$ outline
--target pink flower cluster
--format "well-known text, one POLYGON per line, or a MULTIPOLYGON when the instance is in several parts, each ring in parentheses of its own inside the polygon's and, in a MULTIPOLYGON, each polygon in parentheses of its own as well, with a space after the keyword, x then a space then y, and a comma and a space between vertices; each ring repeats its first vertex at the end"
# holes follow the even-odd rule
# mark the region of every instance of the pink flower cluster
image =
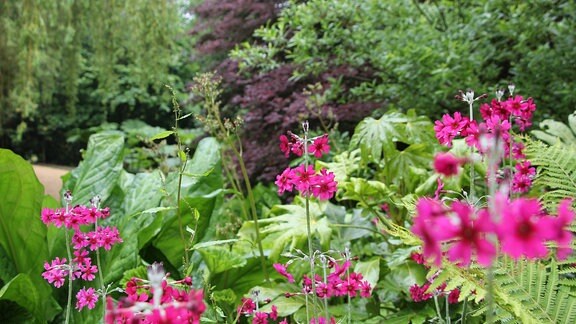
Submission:
MULTIPOLYGON (((304 152, 304 140, 290 132, 287 134, 291 137, 289 138, 285 135, 280 135, 280 149, 288 159, 290 152, 298 156, 302 156, 304 152)), ((328 141, 328 134, 323 135, 312 139, 312 143, 308 147, 308 153, 313 154, 316 158, 320 158, 323 154, 327 154, 329 152, 330 148, 328 141)))
POLYGON ((156 263, 149 267, 148 273, 149 280, 138 278, 133 278, 126 283, 125 289, 126 295, 116 306, 111 297, 107 298, 105 323, 109 324, 124 323, 200 323, 200 318, 206 309, 203 299, 203 291, 191 289, 192 279, 188 277, 178 281, 166 281, 169 274, 165 274, 162 265, 156 263))
MULTIPOLYGON (((98 271, 98 267, 93 264, 88 252, 85 248, 87 247, 92 251, 102 247, 107 250, 111 249, 112 245, 123 242, 117 229, 113 227, 98 227, 93 231, 85 233, 81 231, 80 226, 89 225, 96 223, 98 219, 106 219, 110 214, 109 208, 101 209, 95 207, 79 206, 70 209, 66 208, 52 209, 46 208, 41 211, 41 219, 47 225, 52 224, 57 227, 63 227, 74 230, 74 234, 72 238, 72 243, 74 250, 74 258, 71 260, 56 258, 49 263, 45 261, 42 277, 57 288, 59 288, 63 286, 67 277, 72 280, 79 279, 90 281, 94 280, 95 276, 98 271)), ((86 306, 90 309, 94 308, 95 304, 98 299, 98 293, 92 288, 87 289, 83 288, 77 293, 77 301, 76 308, 79 310, 86 306)))
POLYGON ((574 213, 570 208, 571 200, 563 200, 559 206, 556 217, 547 214, 537 200, 533 199, 521 198, 511 201, 502 196, 497 196, 493 202, 497 207, 495 212, 499 215, 491 215, 487 207, 477 210, 466 202, 454 201, 451 206, 447 206, 437 199, 422 198, 417 203, 417 211, 412 230, 423 242, 423 254, 426 259, 440 265, 445 250, 449 260, 463 266, 469 265, 474 255, 480 265, 489 266, 496 255, 497 251, 492 238, 499 240, 501 251, 515 259, 524 257, 532 259, 545 257, 549 254, 545 243, 551 241, 556 243, 558 258, 562 259, 567 257, 571 252, 572 234, 567 228, 574 218, 574 213))
MULTIPOLYGON (((286 191, 291 192, 294 188, 306 196, 312 195, 322 200, 327 200, 333 197, 337 189, 337 184, 334 173, 330 172, 323 167, 318 174, 311 165, 301 165, 295 168, 286 168, 281 174, 276 177, 275 183, 278 187, 278 194, 281 195, 286 191)), ((291 152, 299 156, 303 155, 304 145, 308 145, 307 141, 289 132, 290 140, 284 135, 280 135, 280 148, 287 158, 291 152)), ((320 158, 324 154, 329 152, 330 148, 327 135, 323 135, 312 140, 311 146, 307 146, 309 153, 313 153, 316 158, 320 158)))
POLYGON ((525 101, 521 96, 512 97, 505 101, 492 100, 491 104, 481 104, 480 109, 481 115, 484 121, 479 124, 474 120, 462 116, 460 112, 455 112, 453 116, 446 114, 439 120, 435 122, 434 129, 438 140, 442 144, 450 147, 454 138, 458 136, 465 138, 467 144, 476 148, 483 153, 483 149, 480 144, 480 134, 491 136, 499 134, 506 143, 506 147, 510 147, 510 135, 511 125, 509 121, 511 117, 522 132, 531 125, 531 119, 536 107, 531 97, 525 101))
MULTIPOLYGON (((525 156, 522 151, 524 147, 521 142, 514 142, 510 133, 512 126, 508 120, 513 120, 522 132, 531 125, 532 115, 536 108, 532 98, 525 100, 520 96, 515 96, 504 101, 492 100, 490 104, 483 103, 480 107, 481 115, 484 121, 478 124, 475 120, 471 120, 467 117, 463 117, 460 112, 455 112, 453 116, 446 114, 439 120, 435 122, 434 130, 440 143, 449 147, 452 145, 452 141, 458 136, 462 137, 470 147, 474 147, 483 155, 489 147, 486 143, 490 143, 497 139, 504 144, 504 156, 510 156, 519 161, 515 168, 516 172, 512 178, 512 191, 518 193, 524 193, 529 191, 535 174, 535 169, 530 166, 530 162, 525 160, 525 156)), ((449 176, 458 174, 458 166, 463 164, 466 160, 458 159, 446 153, 442 153, 435 158, 434 167, 437 172, 449 176)))
MULTIPOLYGON (((326 277, 325 282, 321 276, 316 275, 314 281, 314 285, 316 289, 316 296, 320 298, 327 298, 345 296, 356 297, 358 293, 361 297, 366 298, 370 297, 372 288, 367 280, 363 280, 362 273, 350 272, 349 270, 351 262, 348 260, 340 264, 333 260, 329 260, 329 267, 332 271, 326 277)), ((287 271, 287 265, 277 264, 273 265, 279 274, 287 278, 290 283, 294 282, 294 276, 287 271)), ((313 292, 313 288, 312 279, 304 274, 302 281, 302 293, 309 294, 313 292)), ((287 296, 292 296, 288 294, 287 296)))
POLYGON ((420 285, 416 284, 412 285, 409 289, 410 295, 413 301, 418 302, 426 301, 434 296, 434 294, 439 294, 448 295, 448 303, 453 304, 457 303, 460 295, 460 290, 457 288, 447 292, 445 291, 446 283, 442 283, 433 293, 429 292, 428 291, 432 282, 427 282, 420 286, 420 285))
MULTIPOLYGON (((279 321, 277 306, 272 304, 270 312, 264 312, 258 310, 258 302, 250 298, 242 298, 242 304, 238 307, 237 311, 239 315, 252 316, 252 324, 267 324, 271 321, 279 321)), ((286 319, 284 319, 278 323, 281 324, 286 324, 288 323, 286 319)), ((269 303, 269 300, 266 300, 265 303, 269 303)))

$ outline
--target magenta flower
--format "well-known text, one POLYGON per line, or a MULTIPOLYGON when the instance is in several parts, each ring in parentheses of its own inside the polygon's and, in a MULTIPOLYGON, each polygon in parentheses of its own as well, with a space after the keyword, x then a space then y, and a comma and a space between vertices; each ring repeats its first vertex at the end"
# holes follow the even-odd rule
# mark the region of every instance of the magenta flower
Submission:
POLYGON ((252 324, 267 324, 268 322, 268 313, 262 312, 256 312, 254 315, 253 319, 252 324))
POLYGON ((337 189, 337 182, 334 180, 335 176, 333 172, 329 172, 323 167, 319 175, 314 176, 311 181, 311 186, 312 194, 322 200, 327 200, 333 197, 337 189))
POLYGON ((76 308, 80 311, 83 308, 87 306, 90 309, 94 309, 95 305, 98 300, 98 296, 94 288, 81 288, 83 289, 79 290, 76 296, 77 298, 76 308))
POLYGON ((294 169, 295 178, 294 176, 294 184, 297 190, 298 190, 304 195, 309 195, 310 187, 314 177, 316 173, 315 172, 313 166, 310 165, 306 167, 305 165, 301 165, 294 169))
POLYGON ((288 136, 282 135, 280 137, 280 143, 279 145, 280 149, 284 154, 286 158, 288 158, 290 153, 291 147, 290 143, 287 137, 288 136))
POLYGON ((316 138, 313 143, 309 148, 310 153, 313 153, 316 158, 320 158, 323 154, 327 154, 329 152, 330 148, 329 144, 328 143, 328 135, 323 135, 323 136, 316 138))
POLYGON ((284 193, 284 191, 292 191, 294 186, 294 182, 296 178, 293 170, 289 168, 287 168, 279 175, 277 175, 275 183, 278 187, 278 194, 280 195, 284 193))
POLYGON ((453 226, 445 217, 448 210, 437 200, 423 198, 417 202, 417 214, 414 220, 414 223, 411 229, 413 233, 414 233, 422 239, 423 243, 423 255, 425 259, 432 259, 436 265, 441 265, 442 256, 441 245, 442 241, 448 237, 445 230, 447 226, 453 226))
POLYGON ((541 213, 541 207, 538 201, 533 199, 520 198, 510 203, 506 207, 502 209, 502 220, 498 227, 498 235, 500 239, 502 251, 515 259, 519 259, 523 255, 529 258, 538 258, 543 257, 548 253, 544 241, 549 237, 550 229, 546 226, 547 222, 541 213))
POLYGON ((469 119, 466 117, 463 118, 460 112, 455 112, 453 117, 448 114, 445 114, 440 122, 438 119, 435 123, 434 129, 436 134, 436 136, 440 143, 449 147, 452 145, 452 141, 455 136, 459 135, 462 130, 468 125, 469 119))
POLYGON ((459 174, 459 166, 465 163, 466 159, 456 158, 453 154, 449 153, 438 153, 434 158, 433 166, 436 172, 442 174, 446 176, 451 176, 459 174))
POLYGON ((572 253, 571 244, 573 239, 573 235, 571 231, 567 229, 574 219, 574 211, 570 209, 572 202, 570 199, 564 199, 558 206, 557 218, 547 218, 547 227, 549 227, 551 232, 549 239, 556 241, 558 247, 557 252, 558 259, 562 260, 572 253))
POLYGON ((287 278, 290 283, 294 283, 294 279, 293 275, 287 272, 287 266, 286 266, 282 264, 276 263, 277 264, 273 264, 273 266, 278 273, 283 276, 287 278))
POLYGON ((494 230, 494 226, 490 219, 490 215, 484 210, 478 213, 478 218, 474 217, 474 211, 473 207, 466 203, 456 201, 451 206, 453 212, 457 215, 458 219, 454 227, 448 227, 443 230, 448 231, 448 235, 454 240, 448 251, 448 258, 452 261, 460 261, 461 266, 466 266, 470 264, 472 254, 476 254, 478 261, 481 265, 488 266, 492 263, 492 260, 496 254, 496 249, 491 242, 487 240, 486 235, 494 230))

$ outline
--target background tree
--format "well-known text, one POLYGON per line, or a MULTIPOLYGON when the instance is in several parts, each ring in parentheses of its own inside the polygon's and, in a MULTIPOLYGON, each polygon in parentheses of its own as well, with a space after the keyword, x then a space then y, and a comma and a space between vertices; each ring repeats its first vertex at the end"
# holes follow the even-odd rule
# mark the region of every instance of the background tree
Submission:
POLYGON ((495 0, 487 0, 473 3, 457 1, 390 1, 315 0, 306 2, 292 1, 284 3, 278 19, 254 32, 255 40, 242 43, 230 56, 240 65, 229 64, 221 72, 233 91, 222 100, 231 107, 239 106, 246 110, 245 141, 247 165, 254 177, 263 180, 271 180, 281 162, 275 145, 268 139, 288 129, 296 129, 299 121, 311 118, 314 125, 320 125, 319 119, 306 106, 306 96, 303 90, 309 85, 320 83, 319 94, 325 100, 319 109, 324 119, 329 116, 343 125, 352 124, 379 107, 415 108, 421 113, 435 116, 462 108, 461 104, 453 99, 458 89, 469 87, 479 92, 491 92, 513 81, 522 94, 538 98, 538 119, 545 116, 562 116, 572 111, 576 97, 567 90, 573 88, 576 78, 571 72, 575 66, 574 27, 576 6, 570 1, 517 3, 495 0), (263 155, 268 163, 262 165, 263 155))
POLYGON ((190 39, 183 34, 188 24, 179 1, 97 1, 77 0, 73 1, 9 0, 0 2, 0 106, 0 140, 2 146, 9 147, 26 156, 37 155, 39 159, 54 162, 74 164, 79 157, 78 149, 85 146, 85 129, 106 122, 119 122, 129 118, 139 118, 150 123, 169 126, 170 120, 164 121, 170 98, 163 85, 168 84, 183 90, 185 80, 190 79, 193 67, 190 63, 188 50, 190 39), (76 143, 66 143, 66 138, 79 139, 76 143))

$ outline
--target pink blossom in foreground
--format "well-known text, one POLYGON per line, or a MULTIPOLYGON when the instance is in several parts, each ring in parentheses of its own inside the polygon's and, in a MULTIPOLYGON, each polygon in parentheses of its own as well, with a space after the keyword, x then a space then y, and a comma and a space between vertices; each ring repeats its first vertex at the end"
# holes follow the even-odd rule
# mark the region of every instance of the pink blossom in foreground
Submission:
POLYGON ((466 160, 461 158, 457 158, 457 157, 450 153, 438 153, 434 158, 433 166, 436 172, 442 174, 446 176, 451 176, 459 174, 459 166, 463 164, 466 160))
POLYGON ((540 258, 546 256, 547 252, 545 242, 549 235, 549 229, 547 226, 546 216, 542 216, 541 207, 538 201, 532 199, 520 198, 508 204, 508 206, 502 210, 502 219, 498 227, 498 235, 500 239, 502 251, 515 259, 519 259, 522 255, 528 258, 540 258))
POLYGON ((452 242, 448 250, 448 258, 452 261, 459 261, 462 266, 466 266, 470 264, 472 254, 476 255, 479 263, 484 266, 489 266, 496 254, 496 248, 485 236, 492 232, 494 227, 490 219, 490 215, 484 210, 480 211, 476 217, 473 207, 466 203, 456 201, 451 206, 451 208, 457 216, 456 226, 444 228, 448 232, 452 242))
POLYGON ((572 253, 571 245, 573 238, 573 233, 567 228, 573 221, 575 216, 574 211, 570 209, 573 200, 565 199, 559 204, 558 208, 557 217, 552 217, 547 219, 547 225, 551 230, 549 239, 555 241, 558 247, 557 252, 558 259, 562 260, 568 257, 572 253))

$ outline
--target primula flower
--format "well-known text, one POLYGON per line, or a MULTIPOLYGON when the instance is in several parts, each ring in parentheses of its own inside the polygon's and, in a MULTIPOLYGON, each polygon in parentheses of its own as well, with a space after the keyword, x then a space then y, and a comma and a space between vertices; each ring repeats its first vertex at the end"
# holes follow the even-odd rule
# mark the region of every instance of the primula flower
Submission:
POLYGON ((297 190, 298 190, 304 195, 309 195, 311 183, 316 173, 315 172, 313 166, 310 165, 306 167, 305 165, 301 165, 294 169, 295 178, 294 176, 294 184, 297 190))
POLYGON ((508 204, 508 206, 501 211, 503 217, 498 227, 498 234, 500 239, 502 251, 515 259, 519 259, 523 255, 529 258, 538 258, 543 257, 548 253, 544 242, 550 235, 550 230, 547 226, 547 220, 541 213, 541 207, 538 201, 532 199, 520 198, 508 204))
POLYGON ((252 324, 267 324, 268 322, 268 314, 264 312, 256 312, 254 315, 253 319, 252 324))
POLYGON ((456 289, 451 290, 448 296, 448 300, 449 304, 454 304, 458 303, 459 298, 460 294, 460 291, 457 287, 456 289))
POLYGON ((459 174, 459 166, 465 163, 465 159, 455 157, 452 153, 438 153, 434 158, 433 165, 436 172, 442 174, 446 176, 451 176, 459 174))
POLYGON ((466 203, 456 201, 451 206, 458 219, 455 226, 442 229, 447 231, 449 236, 454 240, 448 251, 448 258, 452 261, 461 261, 460 265, 465 266, 469 265, 473 253, 476 254, 479 263, 485 266, 489 266, 496 253, 496 249, 490 241, 486 237, 487 234, 493 231, 494 227, 490 219, 490 215, 485 210, 478 212, 478 218, 474 217, 474 211, 473 207, 466 203))
POLYGON ((288 279, 288 282, 292 283, 294 282, 294 278, 293 275, 287 272, 287 268, 286 266, 282 264, 276 263, 277 264, 273 264, 273 266, 278 273, 288 279))
POLYGON ((423 254, 426 259, 432 259, 436 265, 440 265, 442 257, 441 244, 442 241, 447 238, 446 233, 443 229, 451 225, 445 217, 447 210, 439 201, 430 199, 420 199, 417 204, 417 215, 414 220, 414 223, 411 230, 423 240, 423 254))
POLYGON ((314 176, 311 181, 311 186, 312 194, 316 197, 322 200, 327 200, 333 197, 337 189, 337 183, 334 179, 335 177, 334 173, 330 172, 323 168, 319 175, 314 176))
POLYGON ((453 117, 448 114, 445 114, 440 122, 438 119, 435 123, 434 129, 438 140, 442 144, 449 147, 452 145, 452 141, 467 125, 469 121, 467 117, 462 117, 461 112, 455 112, 453 117))
POLYGON ((292 191, 293 189, 296 178, 295 174, 293 170, 289 168, 287 168, 279 175, 277 175, 275 183, 278 187, 278 194, 281 195, 286 191, 292 191))
POLYGON ((98 296, 94 288, 81 288, 83 289, 79 290, 76 296, 77 298, 76 308, 80 311, 83 308, 87 306, 90 309, 94 309, 95 305, 98 300, 98 296))
POLYGON ((323 136, 316 138, 313 143, 309 148, 310 153, 313 153, 316 158, 320 158, 323 154, 327 154, 330 150, 330 146, 328 144, 328 135, 323 135, 323 136))
POLYGON ((279 145, 280 149, 284 154, 286 158, 288 158, 291 150, 290 143, 287 137, 288 136, 282 135, 280 137, 280 143, 279 145))
POLYGON ((574 219, 574 211, 570 209, 572 202, 570 199, 565 199, 559 204, 558 208, 557 217, 547 219, 547 227, 549 227, 551 232, 549 238, 557 243, 558 247, 557 252, 558 259, 563 260, 573 251, 570 247, 573 239, 573 235, 571 231, 567 229, 574 219))
POLYGON ((433 297, 433 294, 429 293, 426 292, 430 286, 430 282, 429 284, 428 282, 421 286, 420 286, 416 284, 412 285, 409 289, 410 294, 413 301, 418 302, 424 301, 429 299, 433 297))

